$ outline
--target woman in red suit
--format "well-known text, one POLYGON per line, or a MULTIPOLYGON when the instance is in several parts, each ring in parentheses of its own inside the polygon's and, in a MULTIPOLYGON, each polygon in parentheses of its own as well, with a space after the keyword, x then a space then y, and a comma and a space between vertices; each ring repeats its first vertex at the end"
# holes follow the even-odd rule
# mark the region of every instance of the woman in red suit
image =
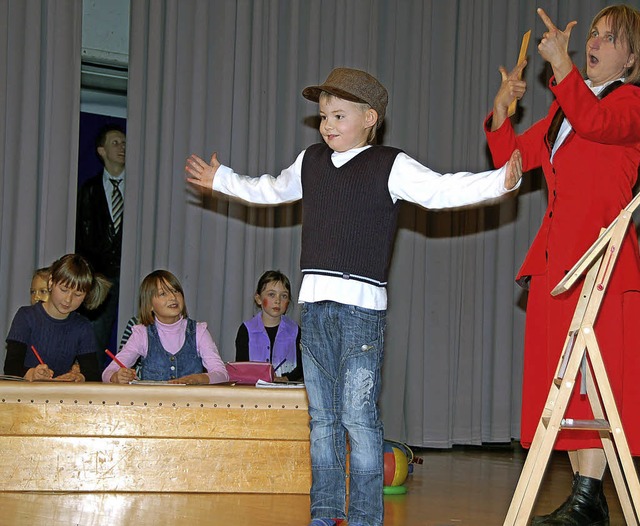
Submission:
MULTIPOLYGON (((529 284, 525 346, 521 440, 525 448, 530 445, 537 427, 580 294, 582 283, 575 284, 570 291, 555 297, 550 292, 598 237, 601 228, 608 226, 631 200, 640 162, 640 88, 632 85, 640 80, 640 13, 631 7, 618 5, 605 8, 592 20, 586 44, 586 80, 580 73, 568 54, 568 41, 575 22, 570 22, 563 31, 558 29, 541 8, 538 12, 547 29, 538 47, 539 54, 551 65, 554 74, 549 86, 555 97, 547 116, 520 135, 516 135, 507 114, 508 104, 524 95, 526 84, 518 78, 524 64, 509 73, 501 67, 502 82, 494 101, 493 111, 485 122, 485 129, 494 164, 503 165, 516 147, 522 152, 523 171, 542 166, 548 187, 548 205, 542 224, 518 274, 517 282, 529 284)), ((623 244, 594 328, 632 454, 640 456, 640 419, 637 412, 640 405, 640 344, 635 329, 640 319, 640 260, 635 229, 631 224, 623 244)), ((552 514, 534 518, 533 524, 609 525, 608 510, 602 489, 602 479, 606 466, 606 458, 597 432, 563 430, 554 448, 568 451, 574 472, 572 495, 552 514)), ((566 412, 572 418, 593 419, 587 397, 579 393, 579 381, 566 412)))

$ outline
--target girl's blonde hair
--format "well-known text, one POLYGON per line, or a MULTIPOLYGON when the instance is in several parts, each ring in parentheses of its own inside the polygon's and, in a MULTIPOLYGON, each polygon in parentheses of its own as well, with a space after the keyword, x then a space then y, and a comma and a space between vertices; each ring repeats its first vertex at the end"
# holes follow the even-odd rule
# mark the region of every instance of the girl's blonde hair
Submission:
MULTIPOLYGON (((157 295, 160 288, 168 288, 182 295, 184 300, 184 294, 182 286, 177 278, 170 272, 166 270, 155 270, 146 276, 141 283, 139 291, 139 312, 138 319, 140 323, 146 326, 152 325, 155 321, 153 309, 152 299, 157 295)), ((183 308, 181 313, 183 318, 188 318, 186 303, 183 300, 183 308)))
POLYGON ((32 277, 32 279, 36 277, 36 276, 41 278, 42 279, 46 282, 49 280, 51 272, 51 268, 49 267, 41 267, 43 268, 38 268, 34 273, 32 277))
POLYGON ((89 263, 85 258, 78 254, 67 254, 54 262, 50 268, 50 279, 52 284, 60 284, 69 288, 77 290, 86 294, 83 304, 87 309, 92 310, 96 309, 105 299, 111 286, 110 282, 102 276, 94 273, 89 263))
POLYGON ((592 31, 598 22, 603 18, 607 18, 615 39, 616 46, 620 42, 626 43, 629 49, 629 53, 634 55, 635 59, 633 65, 626 70, 625 79, 625 83, 640 84, 640 11, 632 7, 620 4, 604 7, 594 18, 589 29, 587 40, 589 39, 592 31))

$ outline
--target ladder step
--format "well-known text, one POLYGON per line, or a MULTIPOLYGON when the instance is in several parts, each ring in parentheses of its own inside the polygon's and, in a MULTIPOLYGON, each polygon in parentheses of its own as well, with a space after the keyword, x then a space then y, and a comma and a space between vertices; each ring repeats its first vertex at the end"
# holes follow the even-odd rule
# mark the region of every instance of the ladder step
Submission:
MULTIPOLYGON (((610 425, 608 421, 604 419, 585 420, 566 418, 560 422, 560 429, 590 430, 603 431, 611 431, 610 425)), ((541 420, 546 429, 547 428, 550 420, 549 416, 543 416, 541 420)))
POLYGON ((561 421, 561 429, 595 430, 600 431, 610 431, 611 429, 610 425, 608 421, 604 419, 584 420, 566 418, 561 421))

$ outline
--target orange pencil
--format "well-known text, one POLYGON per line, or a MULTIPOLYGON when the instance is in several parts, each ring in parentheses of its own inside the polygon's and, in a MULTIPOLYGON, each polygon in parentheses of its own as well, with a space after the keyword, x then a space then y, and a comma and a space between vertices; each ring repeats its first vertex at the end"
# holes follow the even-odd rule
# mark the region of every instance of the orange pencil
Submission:
POLYGON ((107 349, 105 349, 105 353, 117 364, 122 368, 127 368, 114 354, 107 349))
POLYGON ((32 344, 31 348, 34 354, 38 360, 40 364, 44 364, 44 362, 34 346, 32 344))

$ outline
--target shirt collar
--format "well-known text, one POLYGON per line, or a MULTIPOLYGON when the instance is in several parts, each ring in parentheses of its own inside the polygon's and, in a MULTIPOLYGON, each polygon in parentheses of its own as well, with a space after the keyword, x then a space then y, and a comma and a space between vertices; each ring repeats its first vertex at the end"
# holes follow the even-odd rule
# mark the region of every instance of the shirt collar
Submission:
POLYGON ((608 86, 614 82, 620 81, 624 83, 625 79, 624 77, 618 79, 612 80, 600 86, 593 87, 591 79, 586 79, 585 81, 587 85, 596 96, 598 96, 602 90, 603 90, 608 86))
POLYGON ((125 170, 117 177, 110 174, 105 168, 103 171, 103 185, 106 192, 110 192, 114 186, 110 179, 116 179, 120 181, 119 186, 118 184, 118 188, 124 195, 125 179, 125 170))

